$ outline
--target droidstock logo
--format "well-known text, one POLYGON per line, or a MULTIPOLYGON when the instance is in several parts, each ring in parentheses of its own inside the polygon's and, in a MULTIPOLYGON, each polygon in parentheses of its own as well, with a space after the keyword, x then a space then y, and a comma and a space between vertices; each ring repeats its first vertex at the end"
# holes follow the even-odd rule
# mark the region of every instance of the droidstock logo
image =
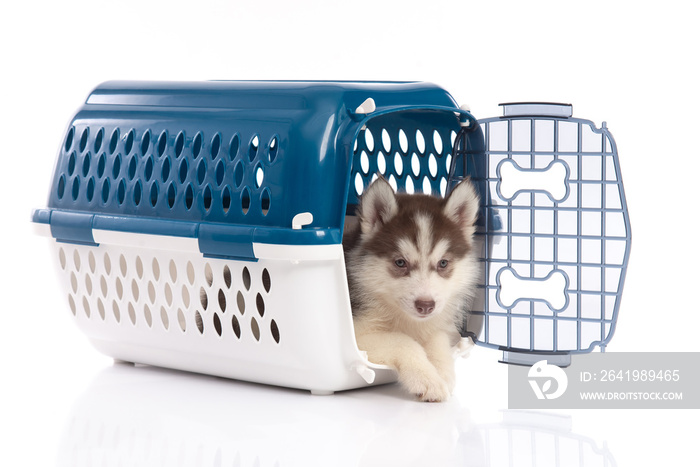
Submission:
POLYGON ((546 360, 541 360, 533 365, 528 372, 529 382, 537 398, 541 400, 546 399, 555 399, 559 397, 565 392, 568 385, 568 379, 566 373, 558 366, 548 364, 546 360), (553 380, 556 384, 553 389, 552 385, 553 380))

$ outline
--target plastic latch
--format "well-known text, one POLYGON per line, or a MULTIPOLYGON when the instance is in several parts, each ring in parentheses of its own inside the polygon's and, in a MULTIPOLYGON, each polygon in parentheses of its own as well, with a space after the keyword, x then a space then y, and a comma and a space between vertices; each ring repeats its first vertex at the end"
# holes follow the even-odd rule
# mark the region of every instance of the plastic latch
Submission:
POLYGON ((198 236, 199 248, 202 254, 207 257, 218 257, 249 261, 258 261, 254 254, 253 241, 254 227, 248 227, 227 225, 205 224, 200 224, 198 232, 198 236))
POLYGON ((53 211, 50 216, 51 233, 53 237, 62 242, 83 244, 96 245, 92 232, 94 215, 93 214, 59 211, 53 211))
POLYGON ((313 221, 313 215, 309 212, 305 212, 297 214, 293 217, 292 222, 292 230, 300 230, 304 226, 311 224, 313 221))

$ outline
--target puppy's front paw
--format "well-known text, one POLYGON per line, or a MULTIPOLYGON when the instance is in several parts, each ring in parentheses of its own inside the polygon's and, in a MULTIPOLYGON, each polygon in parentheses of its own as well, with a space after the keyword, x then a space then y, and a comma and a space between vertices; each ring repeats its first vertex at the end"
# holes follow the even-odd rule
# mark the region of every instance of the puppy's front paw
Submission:
POLYGON ((417 396, 420 401, 427 402, 441 402, 447 400, 451 394, 450 385, 432 369, 432 371, 425 371, 412 372, 409 375, 405 374, 400 378, 403 385, 409 392, 417 396))

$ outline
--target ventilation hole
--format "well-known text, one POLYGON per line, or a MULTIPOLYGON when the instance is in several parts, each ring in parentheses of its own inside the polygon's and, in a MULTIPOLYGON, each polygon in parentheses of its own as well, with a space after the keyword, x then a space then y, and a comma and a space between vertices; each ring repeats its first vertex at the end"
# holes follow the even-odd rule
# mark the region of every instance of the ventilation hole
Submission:
POLYGON ((244 215, 248 213, 250 207, 250 203, 251 199, 250 190, 248 187, 244 187, 244 188, 241 194, 241 208, 242 212, 244 215))
POLYGON ((170 284, 166 284, 164 290, 165 294, 166 302, 168 306, 171 306, 173 302, 173 295, 172 290, 170 284))
POLYGON ((85 154, 83 158, 82 171, 83 176, 85 177, 88 175, 90 167, 91 161, 91 155, 89 152, 85 154))
POLYGON ((174 184, 171 182, 169 185, 166 193, 167 197, 167 203, 169 207, 169 208, 173 208, 175 204, 176 197, 176 193, 174 184))
POLYGON ((148 305, 144 305, 144 317, 148 327, 152 327, 152 315, 150 309, 148 305))
POLYGON ((396 191, 399 189, 398 185, 396 182, 396 177, 395 179, 393 175, 389 177, 389 186, 390 184, 392 189, 393 188, 395 192, 396 191))
POLYGON ((210 150, 211 158, 214 159, 216 158, 220 150, 221 142, 221 137, 219 133, 218 133, 213 136, 211 143, 211 147, 210 150))
POLYGON ((153 207, 155 207, 157 203, 158 199, 158 186, 157 182, 153 182, 151 186, 150 193, 150 202, 153 207))
POLYGON ((206 175, 207 167, 206 169, 206 164, 204 159, 202 159, 199 163, 197 167, 197 180, 200 185, 204 182, 206 175))
POLYGON ((213 317, 213 322, 216 333, 220 336, 222 335, 222 328, 220 319, 218 315, 219 314, 214 314, 213 317))
POLYGON ((119 175, 121 168, 121 155, 117 154, 114 159, 113 163, 112 172, 112 177, 116 179, 119 175))
POLYGON ((440 193, 442 197, 445 197, 446 196, 447 184, 447 179, 443 177, 441 177, 440 184, 440 193))
POLYGON ((126 192, 126 184, 124 180, 122 179, 119 184, 118 186, 117 193, 117 200, 119 205, 123 204, 125 200, 126 192))
POLYGON ((406 193, 410 194, 414 194, 415 190, 413 179, 411 177, 407 177, 405 185, 406 193))
POLYGON ((367 153, 363 150, 360 156, 360 166, 362 173, 367 174, 368 174, 370 169, 369 164, 369 159, 367 153))
POLYGON ((202 335, 204 332, 204 326, 203 319, 199 311, 195 311, 195 322, 198 330, 202 335))
POLYGON ((61 175, 58 182, 57 191, 57 195, 60 201, 61 198, 62 199, 65 193, 65 189, 66 181, 65 175, 61 175))
POLYGON ((358 148, 358 139, 355 139, 353 149, 353 154, 357 154, 358 148))
POLYGON ((278 140, 277 136, 275 136, 270 140, 269 149, 269 162, 272 163, 276 159, 278 150, 278 140))
POLYGON ((102 276, 100 280, 100 285, 102 294, 106 299, 108 292, 108 287, 107 282, 104 276, 102 276))
POLYGON ((242 273, 242 277, 243 283, 246 289, 246 290, 250 290, 251 284, 251 276, 249 271, 247 267, 244 267, 242 273))
POLYGON ((153 276, 156 281, 158 281, 160 277, 160 266, 156 258, 154 258, 152 262, 152 266, 153 276))
POLYGON ((163 161, 162 165, 161 174, 161 180, 165 183, 168 179, 170 175, 171 165, 170 158, 166 157, 163 161))
POLYGON ((171 279, 173 283, 177 281, 177 268, 176 263, 172 259, 169 264, 169 271, 171 279))
POLYGON ((451 171, 451 167, 452 155, 449 153, 448 153, 445 159, 445 164, 447 173, 449 174, 451 171))
POLYGON ((195 279, 195 271, 194 267, 192 263, 188 261, 186 269, 187 273, 187 277, 190 284, 190 285, 194 285, 195 279))
POLYGON ((71 284, 71 288, 73 292, 73 293, 77 293, 78 284, 77 279, 77 278, 74 272, 72 272, 71 275, 70 280, 71 284))
POLYGON ((443 150, 443 144, 442 139, 440 135, 437 130, 434 130, 433 137, 433 142, 435 150, 438 154, 442 154, 443 150))
POLYGON ((181 292, 182 298, 183 303, 187 309, 190 305, 190 296, 189 291, 186 285, 183 285, 182 290, 182 294, 181 292))
POLYGON ((226 304, 226 296, 223 290, 219 288, 218 297, 218 301, 219 307, 222 312, 226 311, 227 302, 226 304))
POLYGON ((242 183, 244 175, 244 166, 243 164, 240 160, 236 165, 234 171, 234 179, 236 188, 240 187, 242 183))
POLYGON ((149 156, 146 161, 144 171, 145 182, 151 181, 150 180, 153 174, 154 164, 153 157, 149 156))
POLYGON ((133 202, 137 207, 140 203, 142 195, 142 185, 140 180, 138 180, 135 184, 134 188, 133 197, 133 202))
POLYGON ((203 195, 203 201, 205 210, 209 210, 211 208, 212 202, 212 191, 209 185, 207 185, 204 190, 203 195))
POLYGON ((228 266, 226 265, 223 270, 223 275, 225 284, 227 288, 231 288, 232 282, 231 272, 228 266))
POLYGON ((78 199, 79 193, 80 183, 79 178, 76 177, 73 182, 72 186, 72 190, 71 194, 74 201, 78 199))
POLYGON ((258 189, 262 186, 264 179, 264 171, 262 165, 258 164, 258 165, 255 170, 255 188, 258 189))
POLYGON ((143 135, 141 141, 141 153, 144 157, 148 152, 149 148, 150 148, 151 136, 150 130, 146 130, 146 131, 143 135))
POLYGON ((208 297, 206 292, 204 288, 200 288, 200 302, 205 312, 207 310, 208 306, 208 297))
POLYGON ((106 163, 106 156, 103 152, 99 157, 98 159, 97 170, 97 174, 98 178, 101 178, 104 174, 106 163))
POLYGON ((96 268, 96 260, 94 255, 92 251, 90 251, 88 255, 88 265, 90 269, 90 270, 94 275, 96 268))
POLYGON ((114 317, 117 323, 120 323, 121 315, 121 314, 117 300, 113 301, 112 309, 114 317))
POLYGON ((261 294, 259 292, 256 297, 256 304, 257 310, 261 317, 263 317, 265 312, 265 305, 264 300, 261 294))
POLYGON ((420 130, 416 130, 416 143, 419 153, 424 154, 425 152, 425 140, 423 135, 421 131, 420 130))
POLYGON ((103 259, 103 260, 105 271, 108 275, 111 274, 111 261, 109 256, 106 252, 103 259))
POLYGON ((121 300, 123 297, 123 287, 121 279, 117 278, 116 281, 116 287, 117 297, 121 300))
POLYGON ((231 192, 228 186, 227 186, 223 188, 222 197, 222 207, 224 212, 226 213, 229 211, 231 204, 231 192))
POLYGON ((165 330, 169 330, 169 317, 165 308, 166 307, 161 307, 160 312, 160 316, 162 324, 165 330))
POLYGON ((83 303, 82 301, 83 307, 84 312, 86 316, 86 317, 90 318, 91 312, 89 303, 87 299, 87 297, 83 297, 83 303))
POLYGON ((422 182, 423 188, 423 193, 429 195, 432 193, 432 186, 427 176, 423 178, 423 184, 422 182))
POLYGON ((273 319, 271 322, 270 327, 272 336, 276 343, 279 344, 280 340, 280 336, 279 329, 275 320, 273 319))
POLYGON ((82 152, 86 150, 89 134, 89 128, 85 128, 82 133, 79 145, 79 151, 82 152))
POLYGON ((98 307, 98 313, 100 317, 104 322, 105 319, 105 314, 106 316, 104 305, 101 299, 98 299, 97 303, 98 307))
POLYGON ((240 339, 241 333, 240 323, 235 315, 233 315, 231 320, 232 324, 232 328, 234 333, 238 339, 240 339))
POLYGON ((191 184, 188 184, 185 190, 185 205, 188 210, 192 207, 194 200, 194 193, 193 188, 191 184))
POLYGON ((416 153, 413 153, 411 157, 411 166, 414 176, 418 177, 420 174, 420 160, 416 153))
MULTIPOLYGON (((209 263, 208 262, 205 266, 205 279, 208 286, 211 287, 213 283, 213 272, 211 267, 209 263)), ((192 268, 193 276, 192 275, 193 279, 190 281, 193 285, 194 279, 194 268, 192 268)), ((190 263, 189 262, 188 267, 192 264, 190 263)))
POLYGON ((100 128, 96 136, 93 148, 95 153, 99 152, 102 146, 104 133, 104 129, 100 128))
POLYGON ((178 309, 177 317, 179 326, 183 333, 186 331, 186 321, 184 313, 182 309, 178 309))
POLYGON ((216 179, 217 185, 221 185, 223 182, 225 175, 225 166, 223 162, 224 161, 219 161, 219 162, 216 167, 216 179))
MULTIPOLYGON (((66 257, 65 252, 63 248, 60 248, 59 251, 59 263, 61 267, 61 269, 65 270, 66 268, 66 257)), ((228 285, 229 287, 231 286, 229 285, 228 285)))
POLYGON ((128 170, 127 173, 129 180, 133 180, 135 176, 136 172, 137 164, 137 159, 136 155, 135 155, 130 158, 128 166, 128 170))
POLYGON ((360 173, 358 172, 357 171, 355 178, 355 184, 354 182, 356 194, 358 195, 358 196, 362 194, 364 189, 364 184, 363 179, 360 173))
POLYGON ((403 172, 403 160, 399 153, 397 152, 396 151, 394 158, 394 169, 395 173, 399 176, 401 176, 403 172))
POLYGON ((127 135, 125 145, 125 153, 126 155, 130 154, 133 148, 134 138, 134 131, 132 128, 127 135))
POLYGON ((163 155, 165 152, 167 145, 167 131, 163 130, 165 131, 162 131, 158 139, 157 144, 157 152, 159 157, 163 155))
POLYGON ((120 133, 118 128, 115 128, 111 134, 109 147, 109 151, 110 155, 114 153, 116 150, 119 140, 120 133))
POLYGON ((371 153, 374 151, 374 138, 372 133, 368 128, 364 130, 364 134, 365 142, 367 150, 371 153))
POLYGON ((262 276, 262 280, 263 286, 266 292, 269 293, 271 288, 271 280, 270 275, 266 267, 263 271, 262 276))
POLYGON ((149 299, 151 303, 155 303, 156 298, 156 294, 155 287, 153 283, 154 282, 149 282, 148 287, 148 293, 149 299))
POLYGON ((262 191, 261 196, 261 207, 263 215, 266 216, 268 213, 270 208, 271 200, 270 192, 268 188, 266 188, 262 191))
POLYGON ((132 297, 133 297, 135 301, 139 300, 140 291, 138 283, 135 278, 134 280, 133 278, 131 286, 132 297))
POLYGON ((229 153, 229 158, 232 162, 234 160, 238 153, 240 145, 240 138, 238 134, 235 134, 232 138, 230 142, 229 153))
POLYGON ((203 140, 201 132, 198 132, 195 136, 194 140, 193 141, 192 153, 194 158, 198 157, 201 151, 202 147, 202 140, 203 140))
POLYGON ((428 166, 430 174, 434 179, 437 175, 438 167, 437 160, 434 154, 431 153, 428 160, 428 166))
POLYGON ((380 152, 379 154, 378 152, 377 159, 378 169, 381 174, 385 174, 386 172, 386 160, 384 154, 380 152))
POLYGON ((81 264, 81 259, 78 250, 75 250, 74 253, 73 258, 75 269, 78 272, 80 272, 81 264))
POLYGON ((259 139, 257 135, 255 135, 251 141, 250 143, 249 150, 249 160, 252 162, 255 158, 256 157, 259 145, 259 139))
POLYGON ((251 330, 256 341, 260 341, 260 331, 259 326, 256 319, 255 318, 251 318, 251 330))
POLYGON ((69 155, 68 162, 68 175, 71 176, 74 174, 75 170, 76 161, 76 157, 77 157, 75 152, 73 152, 69 155))
POLYGON ((184 148, 184 141, 185 137, 183 132, 181 132, 177 135, 175 143, 175 151, 176 159, 180 157, 184 148))
POLYGON ((136 313, 132 303, 129 303, 128 308, 128 315, 132 325, 136 325, 136 313))
POLYGON ((389 134, 387 130, 383 128, 381 134, 383 147, 385 152, 387 153, 391 152, 391 139, 389 134))
POLYGON ((69 306, 73 315, 75 316, 77 312, 76 307, 75 301, 71 295, 69 295, 68 298, 69 306))
POLYGON ((242 316, 245 312, 245 300, 243 295, 241 291, 238 291, 237 296, 237 306, 240 313, 242 316))
POLYGON ((66 138, 64 145, 64 152, 68 152, 72 146, 75 132, 75 128, 71 127, 68 132, 66 138))

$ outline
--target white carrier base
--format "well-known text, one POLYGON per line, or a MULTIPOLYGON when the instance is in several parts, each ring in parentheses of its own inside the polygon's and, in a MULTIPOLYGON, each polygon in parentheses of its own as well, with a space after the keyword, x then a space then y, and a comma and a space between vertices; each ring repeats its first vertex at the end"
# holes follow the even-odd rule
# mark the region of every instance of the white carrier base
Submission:
POLYGON ((196 247, 196 240, 94 231, 97 246, 62 243, 52 240, 57 266, 70 308, 78 326, 98 350, 118 361, 146 364, 248 381, 308 390, 316 395, 396 381, 396 373, 387 366, 371 364, 358 349, 355 340, 341 245, 292 247, 285 249, 255 245, 258 262, 203 257, 196 247))

